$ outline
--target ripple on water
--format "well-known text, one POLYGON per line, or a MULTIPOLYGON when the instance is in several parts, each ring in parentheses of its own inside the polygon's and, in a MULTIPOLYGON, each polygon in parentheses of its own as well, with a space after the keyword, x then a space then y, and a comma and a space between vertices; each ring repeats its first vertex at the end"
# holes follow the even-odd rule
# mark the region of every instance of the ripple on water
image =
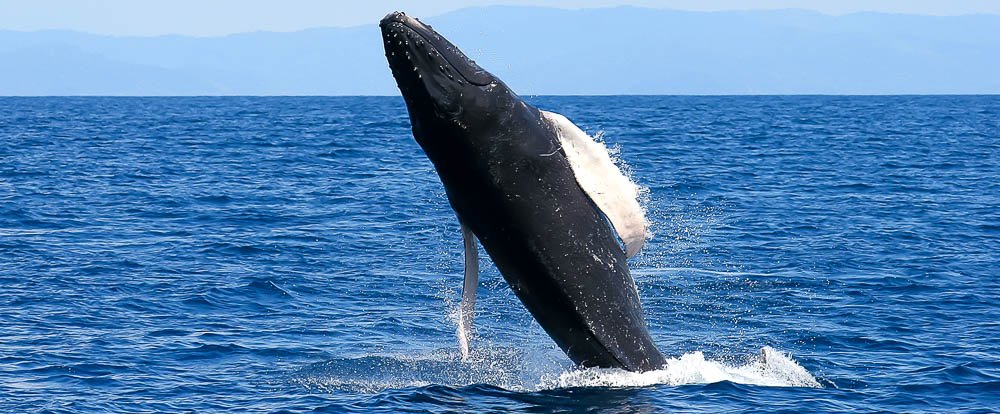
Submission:
POLYGON ((463 274, 460 229, 433 166, 411 137, 404 102, 398 98, 0 98, 0 356, 0 412, 377 412, 422 411, 709 412, 999 412, 1000 348, 1000 281, 994 273, 1000 260, 998 97, 530 97, 537 106, 563 114, 587 131, 603 131, 602 138, 630 168, 630 177, 650 191, 644 199, 654 234, 632 265, 652 335, 671 363, 662 370, 637 375, 613 370, 577 370, 530 317, 484 254, 471 361, 459 359, 453 319, 463 274))

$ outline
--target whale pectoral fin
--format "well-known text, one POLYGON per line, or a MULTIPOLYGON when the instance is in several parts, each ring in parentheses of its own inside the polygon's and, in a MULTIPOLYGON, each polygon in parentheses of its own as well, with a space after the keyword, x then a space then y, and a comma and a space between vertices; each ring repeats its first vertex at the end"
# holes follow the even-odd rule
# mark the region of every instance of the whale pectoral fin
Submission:
POLYGON ((470 228, 463 224, 461 226, 463 235, 465 267, 463 288, 458 321, 458 338, 463 360, 468 358, 470 352, 469 347, 469 343, 471 336, 471 330, 473 322, 474 310, 479 276, 478 261, 478 250, 475 235, 470 228))
POLYGON ((638 200, 641 188, 628 178, 614 162, 604 144, 596 141, 577 126, 562 115, 544 111, 540 111, 543 117, 554 129, 557 134, 563 151, 572 169, 578 184, 600 211, 610 222, 615 231, 624 244, 626 256, 630 258, 637 254, 645 243, 648 230, 648 224, 645 218, 645 212, 638 200))

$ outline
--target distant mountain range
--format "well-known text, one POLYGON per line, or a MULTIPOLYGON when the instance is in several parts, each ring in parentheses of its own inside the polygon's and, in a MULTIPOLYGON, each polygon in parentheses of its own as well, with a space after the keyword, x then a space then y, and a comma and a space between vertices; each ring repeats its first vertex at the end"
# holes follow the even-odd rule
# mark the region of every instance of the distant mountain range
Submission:
MULTIPOLYGON (((975 15, 945 17, 868 13, 834 16, 796 10, 712 12, 692 12, 628 7, 573 10, 501 6, 464 9, 425 20, 521 94, 1000 94, 1000 15, 975 15)), ((348 28, 319 28, 287 33, 259 32, 208 38, 178 36, 116 37, 65 31, 14 32, 0 30, 0 95, 398 95, 383 57, 379 29, 374 24, 348 28)))

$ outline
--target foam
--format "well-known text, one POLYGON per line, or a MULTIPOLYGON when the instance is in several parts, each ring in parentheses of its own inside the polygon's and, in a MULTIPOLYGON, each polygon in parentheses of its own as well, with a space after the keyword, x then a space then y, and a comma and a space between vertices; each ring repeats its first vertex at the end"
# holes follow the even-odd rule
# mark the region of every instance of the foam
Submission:
POLYGON ((367 393, 378 393, 386 390, 437 385, 456 387, 486 384, 517 392, 532 392, 544 390, 585 387, 620 388, 708 384, 726 381, 741 384, 770 387, 822 387, 816 378, 787 354, 765 346, 750 362, 742 365, 734 365, 707 359, 701 351, 688 352, 677 358, 669 358, 663 369, 641 373, 637 373, 616 369, 589 368, 585 369, 569 367, 564 363, 542 360, 511 348, 481 348, 465 358, 455 351, 441 350, 421 355, 403 355, 392 357, 373 356, 329 361, 305 368, 294 380, 303 386, 327 391, 340 390, 367 393))
POLYGON ((657 385, 670 385, 707 384, 725 381, 742 384, 775 387, 820 387, 819 383, 813 375, 786 354, 769 347, 761 349, 761 354, 751 362, 741 366, 733 366, 717 361, 707 360, 702 352, 698 351, 687 353, 678 358, 670 358, 663 369, 641 373, 636 373, 615 369, 581 369, 564 372, 554 378, 544 380, 540 385, 544 388, 595 387, 621 388, 628 387, 643 387, 657 385))

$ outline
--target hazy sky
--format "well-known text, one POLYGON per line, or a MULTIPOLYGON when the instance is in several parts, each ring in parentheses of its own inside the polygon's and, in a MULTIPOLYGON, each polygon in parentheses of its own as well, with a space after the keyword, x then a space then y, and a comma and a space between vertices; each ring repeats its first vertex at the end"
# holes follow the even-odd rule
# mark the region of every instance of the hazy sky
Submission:
POLYGON ((0 0, 0 29, 17 30, 65 29, 104 34, 135 35, 179 34, 207 36, 259 30, 288 31, 324 26, 349 26, 375 22, 387 12, 398 9, 420 16, 431 16, 464 7, 497 4, 528 5, 567 8, 600 7, 624 5, 691 10, 725 10, 795 8, 815 10, 830 14, 841 14, 862 11, 874 11, 942 15, 978 13, 1000 14, 1000 0, 467 0, 463 1, 443 0, 408 1, 369 0, 353 1, 307 0, 0 0))

